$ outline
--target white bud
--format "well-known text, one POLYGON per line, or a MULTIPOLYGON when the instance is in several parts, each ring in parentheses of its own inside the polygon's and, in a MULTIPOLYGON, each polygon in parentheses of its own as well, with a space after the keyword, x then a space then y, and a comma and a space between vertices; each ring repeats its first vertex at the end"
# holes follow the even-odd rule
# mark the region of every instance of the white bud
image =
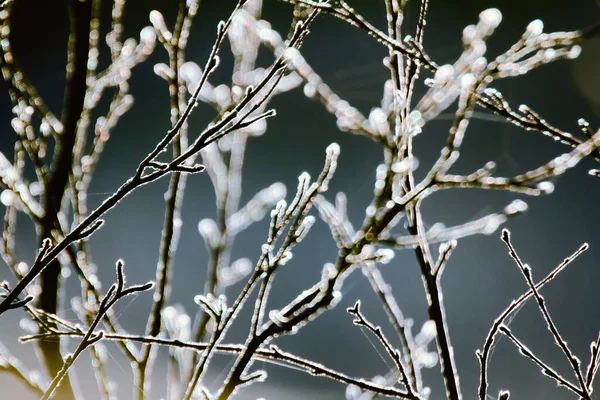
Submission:
POLYGON ((534 37, 539 35, 542 33, 544 25, 542 21, 539 19, 537 19, 529 23, 526 29, 526 33, 527 37, 534 37))
POLYGON ((504 212, 509 215, 525 212, 528 208, 527 203, 519 199, 512 201, 508 206, 505 207, 504 212))
POLYGON ((194 87, 198 84, 200 80, 202 75, 202 71, 200 67, 194 62, 188 61, 181 66, 179 71, 181 77, 186 83, 188 87, 194 87))
POLYGON ((435 80, 438 84, 442 84, 451 80, 454 76, 454 67, 450 64, 446 64, 440 67, 439 67, 435 74, 434 78, 435 80))
POLYGON ((479 14, 480 21, 492 29, 494 29, 499 25, 502 20, 502 15, 500 11, 496 8, 491 8, 485 10, 479 14))
POLYGON ((537 184, 537 188, 543 193, 541 194, 551 194, 554 190, 554 185, 553 183, 548 181, 544 181, 537 184))
POLYGON ((140 43, 141 43, 147 46, 153 47, 155 44, 156 40, 156 36, 155 32, 153 28, 149 26, 145 26, 140 32, 140 43))

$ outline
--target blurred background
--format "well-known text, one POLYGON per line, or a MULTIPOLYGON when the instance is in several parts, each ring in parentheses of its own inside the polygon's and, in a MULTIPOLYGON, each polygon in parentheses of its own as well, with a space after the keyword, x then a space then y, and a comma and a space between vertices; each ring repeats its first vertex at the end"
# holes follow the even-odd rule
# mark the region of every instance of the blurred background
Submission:
MULTIPOLYGON (((556 191, 547 197, 527 198, 509 193, 462 189, 437 193, 426 200, 422 209, 427 226, 440 222, 450 226, 500 210, 512 200, 520 197, 530 205, 528 212, 507 224, 520 257, 532 266, 534 277, 541 278, 586 241, 591 248, 543 291, 555 321, 574 352, 587 365, 590 343, 596 339, 600 325, 600 256, 599 213, 600 179, 586 173, 598 165, 587 159, 556 181, 556 191)), ((277 180, 286 184, 290 198, 300 172, 319 173, 328 143, 339 142, 341 151, 338 169, 326 195, 331 201, 338 190, 347 193, 350 219, 358 226, 372 197, 375 167, 383 160, 378 144, 337 130, 335 120, 319 103, 306 99, 300 89, 276 97, 271 104, 278 115, 269 121, 266 134, 249 142, 245 164, 242 203, 277 180)), ((510 258, 498 232, 488 236, 475 236, 460 241, 442 281, 451 337, 465 400, 476 397, 480 366, 474 352, 481 347, 493 321, 513 299, 528 289, 519 271, 510 258)), ((502 10, 503 22, 488 43, 488 58, 504 51, 518 39, 531 19, 542 18, 546 32, 584 28, 600 20, 599 3, 588 0, 532 0, 519 2, 507 0, 431 1, 425 36, 425 49, 438 64, 453 63, 461 52, 461 29, 477 21, 479 12, 492 6, 502 10)), ((356 272, 345 281, 341 303, 293 335, 275 341, 283 349, 355 376, 383 375, 394 366, 367 332, 355 327, 345 309, 361 299, 365 315, 392 338, 395 334, 363 274, 356 272)), ((494 83, 515 107, 523 102, 547 118, 551 124, 582 137, 576 120, 586 118, 594 130, 600 128, 600 37, 584 43, 580 59, 550 64, 519 78, 494 83)), ((170 126, 167 84, 153 73, 153 64, 167 61, 165 50, 158 46, 149 60, 134 69, 130 84, 135 103, 113 132, 90 190, 89 207, 93 209, 133 173, 138 164, 170 126)), ((390 74, 381 61, 388 51, 365 33, 325 14, 315 22, 301 52, 331 88, 365 114, 380 103, 383 84, 390 74)), ((106 224, 89 241, 104 289, 114 281, 114 263, 119 257, 125 261, 129 283, 141 283, 154 278, 164 211, 167 177, 135 191, 105 216, 106 224)), ((15 58, 56 114, 62 104, 68 28, 66 1, 17 0, 14 6, 13 45, 15 58)), ((456 173, 472 172, 491 159, 498 164, 498 174, 513 175, 535 167, 568 150, 537 132, 528 132, 501 121, 475 119, 468 130, 456 173)), ((198 220, 215 216, 214 194, 207 175, 200 174, 189 177, 183 212, 183 224, 174 273, 171 304, 180 303, 192 316, 197 312, 193 297, 203 291, 208 256, 197 228, 198 220)), ((319 221, 276 278, 269 308, 280 308, 319 279, 323 263, 335 261, 337 250, 326 225, 319 221)), ((541 374, 535 365, 522 357, 506 338, 500 340, 491 359, 490 395, 506 387, 516 399, 572 399, 572 395, 541 374)), ((269 374, 268 381, 243 389, 236 399, 344 399, 344 385, 267 364, 254 363, 269 374)), ((405 315, 414 319, 414 334, 427 319, 424 291, 413 251, 400 251, 391 263, 381 267, 405 315)), ((571 378, 568 364, 553 341, 538 310, 530 300, 511 323, 512 332, 555 369, 571 378)), ((213 42, 216 22, 227 17, 235 2, 231 0, 203 0, 193 26, 186 58, 203 66, 213 42)), ((453 109, 428 125, 414 144, 422 175, 440 153, 453 117, 453 109)), ((154 0, 128 0, 126 8, 124 37, 138 37, 152 9, 162 11, 170 27, 175 19, 177 3, 154 0)), ((31 368, 37 368, 33 344, 19 345, 21 311, 14 311, 1 316, 0 340, 31 368)), ((152 299, 148 292, 124 301, 118 307, 119 322, 131 333, 142 334, 152 299)), ((267 220, 252 226, 237 238, 231 259, 246 257, 256 261, 267 233, 267 220)), ((118 382, 120 399, 132 397, 131 369, 114 345, 109 344, 111 376, 118 382)), ((283 35, 287 34, 293 6, 278 1, 266 0, 263 15, 283 35)), ((11 104, 8 95, 0 96, 0 151, 12 155, 11 104)), ((385 30, 384 1, 353 0, 348 3, 375 25, 385 30)), ((23 261, 32 262, 36 249, 35 231, 23 216, 19 227, 18 254, 23 261)), ((74 366, 86 399, 98 399, 89 359, 84 355, 74 366)), ((205 383, 215 390, 232 365, 232 357, 218 356, 205 383)), ((147 400, 164 397, 165 351, 161 351, 154 370, 155 378, 147 400)), ((190 137, 202 130, 215 114, 209 106, 198 106, 190 120, 190 137)), ((7 375, 0 375, 0 387, 5 398, 33 398, 7 375)), ((424 371, 425 384, 432 389, 431 399, 445 399, 439 368, 424 371)), ((224 62, 210 79, 212 84, 229 83, 231 57, 226 44, 220 52, 224 62)), ((243 340, 249 321, 248 312, 240 314, 227 342, 243 340)), ((79 286, 74 274, 66 280, 68 296, 78 295, 79 286)), ((404 30, 416 24, 418 2, 414 0, 404 30)), ((266 48, 259 58, 263 66, 271 65, 272 56, 266 48)), ((0 279, 13 279, 6 268, 0 267, 0 279)), ((229 299, 237 296, 239 285, 228 289, 229 299)), ((104 22, 110 18, 110 3, 105 3, 104 22)), ((75 318, 66 303, 65 317, 75 318)), ((417 93, 425 91, 421 80, 417 93)))

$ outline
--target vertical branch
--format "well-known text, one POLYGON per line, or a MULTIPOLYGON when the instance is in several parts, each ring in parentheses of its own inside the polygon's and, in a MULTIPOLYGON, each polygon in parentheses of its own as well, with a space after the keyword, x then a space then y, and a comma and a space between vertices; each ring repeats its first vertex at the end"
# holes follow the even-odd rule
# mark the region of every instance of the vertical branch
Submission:
POLYGON ((433 266, 428 245, 422 234, 422 222, 418 203, 414 208, 408 211, 409 219, 409 225, 408 229, 411 234, 418 235, 422 238, 420 243, 415 249, 415 253, 421 269, 421 273, 426 294, 427 294, 429 318, 435 322, 436 332, 436 339, 438 347, 438 352, 440 356, 440 366, 446 388, 446 393, 449 400, 459 400, 462 398, 459 384, 459 379, 455 363, 447 325, 442 293, 440 282, 441 274, 437 273, 443 271, 442 269, 436 271, 433 266))
MULTIPOLYGON (((173 172, 170 177, 169 186, 165 195, 166 206, 160 245, 159 256, 156 275, 156 283, 154 298, 147 324, 146 334, 153 337, 159 335, 162 325, 162 312, 168 300, 170 293, 170 276, 172 275, 173 261, 178 242, 182 221, 180 217, 186 183, 187 174, 173 172)), ((184 114, 186 98, 185 85, 182 81, 179 71, 185 59, 185 48, 192 18, 196 13, 199 3, 180 0, 178 14, 174 32, 170 39, 162 37, 169 56, 169 67, 173 73, 169 82, 169 90, 171 102, 171 122, 173 129, 184 114)), ((143 400, 145 391, 149 389, 146 378, 151 373, 153 361, 151 345, 145 345, 142 350, 135 369, 136 373, 136 392, 139 399, 143 400)), ((187 145, 187 126, 185 122, 173 140, 173 158, 179 157, 187 145)))
MULTIPOLYGON (((89 36, 93 5, 93 0, 72 0, 69 7, 70 19, 70 30, 67 67, 67 87, 65 93, 62 118, 63 132, 58 136, 51 169, 52 172, 45 186, 46 199, 44 203, 44 213, 41 230, 38 232, 40 240, 52 237, 52 232, 58 225, 58 220, 62 201, 73 166, 73 153, 76 142, 78 123, 84 109, 84 103, 87 87, 86 81, 88 70, 89 36)), ((59 309, 61 263, 56 257, 40 275, 40 291, 37 301, 39 308, 48 313, 55 314, 59 309)), ((60 350, 60 341, 41 341, 39 347, 49 376, 55 376, 62 367, 62 356, 60 350)), ((57 394, 60 399, 73 399, 74 395, 67 375, 57 394)))

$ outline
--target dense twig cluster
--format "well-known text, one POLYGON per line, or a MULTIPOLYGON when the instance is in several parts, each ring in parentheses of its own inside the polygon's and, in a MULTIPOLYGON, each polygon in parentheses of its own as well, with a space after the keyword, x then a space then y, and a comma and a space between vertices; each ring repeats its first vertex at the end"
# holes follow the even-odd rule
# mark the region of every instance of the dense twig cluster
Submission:
MULTIPOLYGON (((76 399, 68 373, 80 353, 89 349, 101 397, 116 398, 106 370, 103 341, 114 341, 133 366, 135 396, 141 400, 149 390, 157 346, 168 346, 170 375, 166 388, 168 399, 227 399, 244 386, 266 379, 266 371, 251 369, 257 359, 347 383, 346 398, 361 399, 383 396, 423 400, 431 395, 420 370, 440 364, 448 400, 463 398, 442 296, 441 277, 459 239, 476 234, 492 234, 509 218, 528 208, 522 200, 513 201, 501 211, 451 227, 425 228, 420 210, 423 200, 438 190, 454 188, 496 189, 536 196, 553 192, 551 180, 590 155, 600 161, 600 134, 580 119, 584 140, 554 126, 526 105, 515 108, 491 85, 498 80, 518 76, 556 60, 577 58, 580 42, 598 31, 597 27, 581 31, 544 33, 542 21, 532 21, 515 44, 499 56, 486 55, 486 41, 502 21, 498 9, 483 10, 477 23, 463 29, 463 52, 453 64, 438 65, 425 51, 424 40, 428 1, 421 0, 415 33, 404 37, 406 0, 386 0, 387 31, 376 28, 344 1, 284 0, 294 5, 292 25, 285 38, 261 18, 262 0, 239 0, 228 19, 218 25, 214 44, 203 68, 185 58, 190 30, 200 0, 180 0, 175 24, 171 29, 159 11, 152 11, 139 39, 122 39, 124 0, 113 0, 110 29, 106 37, 111 64, 99 72, 100 33, 99 1, 71 1, 71 28, 67 74, 67 93, 61 118, 55 117, 13 58, 11 47, 11 1, 3 2, 0 9, 2 56, 0 66, 13 104, 14 160, 0 152, 0 199, 6 211, 0 249, 4 262, 15 276, 16 284, 3 283, 0 313, 23 308, 34 325, 22 342, 36 341, 50 382, 29 373, 17 358, 0 349, 0 370, 9 373, 42 398, 76 399), (347 217, 345 194, 339 192, 331 203, 325 195, 341 149, 335 142, 327 148, 324 167, 314 182, 306 172, 299 176, 296 194, 286 203, 286 187, 278 182, 260 191, 245 204, 240 204, 242 173, 247 140, 263 134, 275 112, 267 107, 273 97, 303 85, 305 96, 319 100, 336 119, 338 129, 363 136, 381 145, 384 162, 377 168, 372 200, 358 228, 347 217), (397 369, 385 377, 357 378, 280 349, 272 343, 277 337, 294 333, 339 302, 346 277, 357 268, 363 272, 383 306, 401 345, 396 349, 381 329, 368 321, 358 303, 347 311, 382 344, 397 369), (103 295, 86 240, 103 225, 102 216, 133 191, 168 174, 170 180, 165 199, 165 211, 155 283, 125 288, 122 262, 117 262, 117 282, 103 295), (153 52, 157 41, 166 51, 168 62, 155 64, 154 72, 168 83, 171 108, 171 128, 118 189, 93 211, 88 211, 87 192, 107 140, 133 102, 128 83, 133 68, 153 52), (383 88, 382 102, 366 116, 335 93, 308 63, 300 49, 311 24, 321 14, 330 14, 366 32, 389 50, 383 63, 391 75, 383 88), (477 105, 525 129, 540 132, 570 147, 567 152, 533 169, 514 176, 497 176, 493 161, 464 176, 450 172, 460 155, 463 139, 477 105), (180 216, 186 187, 186 175, 206 171, 216 195, 216 218, 201 220, 197 227, 211 256, 203 292, 194 297, 201 309, 192 317, 170 302, 171 280, 182 221, 180 216), (296 298, 280 309, 269 309, 269 297, 277 275, 315 222, 313 207, 330 228, 338 249, 338 258, 322 266, 321 279, 309 288, 299 288, 296 298), (428 304, 428 320, 415 336, 379 266, 392 260, 395 249, 414 248, 428 304), (418 165, 412 141, 428 129, 428 123, 455 106, 454 120, 438 159, 419 182, 413 174, 418 165), (128 334, 117 322, 111 308, 120 298, 155 287, 144 335, 128 334), (269 214, 270 224, 258 260, 230 259, 236 235, 269 214), (40 250, 31 266, 17 260, 15 253, 16 219, 21 212, 31 220, 39 234, 40 250), (82 324, 67 322, 59 314, 61 271, 72 267, 81 281, 81 298, 71 301, 82 324), (236 360, 215 394, 209 392, 204 380, 216 353, 231 354, 236 360), (219 66, 219 51, 228 40, 234 61, 230 84, 213 85, 209 78, 219 66), (213 120, 194 138, 188 134, 188 118, 198 103, 205 103, 216 111, 213 120), (252 309, 245 343, 226 343, 227 332, 244 306, 252 309), (267 69, 256 65, 261 45, 272 51, 275 59, 267 69), (432 73, 424 82, 430 89, 417 101, 414 89, 422 73, 432 73), (62 356, 60 342, 70 337, 80 343, 72 354, 62 356), (108 111, 92 120, 106 92, 113 92, 108 111), (237 282, 245 283, 231 304, 226 301, 225 290, 237 282), (35 170, 35 181, 27 180, 25 168, 35 170), (440 243, 437 255, 430 245, 440 243), (405 234, 398 229, 404 219, 405 234)), ((590 360, 585 371, 560 334, 539 291, 588 246, 582 247, 538 284, 533 281, 530 268, 520 261, 505 230, 502 237, 531 289, 515 301, 496 320, 478 356, 481 364, 479 399, 487 400, 490 351, 499 332, 506 336, 549 377, 583 399, 591 399, 593 381, 600 364, 600 339, 592 344, 590 360), (534 297, 551 333, 575 373, 576 383, 570 382, 527 348, 504 323, 529 297, 534 297)), ((509 391, 502 391, 497 398, 508 399, 509 391)))

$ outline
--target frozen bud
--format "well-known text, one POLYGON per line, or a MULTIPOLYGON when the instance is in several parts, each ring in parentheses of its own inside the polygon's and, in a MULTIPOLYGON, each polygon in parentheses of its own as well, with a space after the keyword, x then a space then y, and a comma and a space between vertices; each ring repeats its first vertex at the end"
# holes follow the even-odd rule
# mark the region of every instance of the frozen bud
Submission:
POLYGON ((5 189, 7 190, 3 190, 0 194, 0 201, 3 205, 7 207, 14 206, 15 204, 15 195, 11 190, 5 189))
POLYGON ((279 259, 278 262, 279 265, 284 265, 288 263, 293 257, 293 255, 291 251, 285 250, 279 259))
POLYGON ((40 125, 40 131, 44 137, 48 137, 51 133, 51 126, 49 122, 43 119, 40 125))
POLYGON ((298 242, 302 241, 314 223, 315 221, 315 217, 313 216, 306 216, 302 221, 300 225, 294 233, 295 238, 296 236, 296 241, 298 242))
POLYGON ((19 325, 22 330, 29 334, 37 334, 39 330, 38 326, 35 322, 31 320, 26 318, 22 318, 19 322, 19 325))
POLYGON ((311 83, 307 83, 303 88, 304 95, 309 98, 311 98, 315 96, 316 94, 316 85, 315 85, 311 83))
POLYGON ((337 159, 340 153, 340 148, 339 144, 335 143, 331 143, 326 149, 326 153, 328 158, 337 159))
POLYGON ((334 264, 330 263, 326 263, 323 267, 322 272, 322 278, 325 280, 330 280, 336 277, 338 272, 334 264))
POLYGON ((487 47, 485 41, 481 39, 476 39, 471 42, 471 57, 477 57, 481 56, 486 53, 487 47))
POLYGON ((188 88, 197 86, 200 81, 202 75, 202 71, 200 67, 194 62, 188 61, 181 66, 179 71, 181 77, 187 84, 188 88))
POLYGON ((29 186, 29 190, 31 195, 36 196, 40 195, 42 191, 42 185, 37 181, 33 181, 29 186))
MULTIPOLYGON (((227 287, 235 284, 247 276, 252 269, 252 265, 249 259, 243 258, 236 261, 229 267, 220 268, 218 272, 218 281, 223 287, 227 287)), ((267 264, 265 262, 263 265, 267 264)))
POLYGON ((543 23, 540 19, 536 19, 528 24, 525 34, 526 38, 530 38, 538 36, 543 32, 543 27, 544 27, 543 23))
POLYGON ((468 45, 470 43, 476 38, 478 34, 477 27, 474 25, 467 25, 463 30, 463 43, 464 45, 468 45))
POLYGON ((385 113, 381 108, 377 107, 372 109, 369 115, 369 119, 372 123, 376 124, 385 123, 387 122, 387 117, 385 113))
POLYGON ((261 250, 262 254, 267 254, 271 252, 273 246, 268 244, 265 244, 261 245, 261 250))
POLYGON ((428 343, 436 338, 436 325, 434 321, 432 320, 427 320, 423 325, 420 334, 425 343, 428 343))
POLYGON ((258 35, 261 41, 267 43, 272 46, 275 47, 282 42, 282 39, 278 32, 272 29, 270 25, 267 21, 261 20, 256 22, 256 27, 258 35))
POLYGON ((252 262, 247 258, 240 258, 232 263, 230 269, 239 275, 247 275, 252 269, 252 262))
MULTIPOLYGON (((23 262, 19 262, 16 267, 19 274, 24 275, 29 271, 29 267, 27 263, 23 262)), ((66 271, 66 268, 65 269, 66 271)))
POLYGON ((171 40, 171 34, 168 29, 163 16, 158 10, 154 10, 150 12, 149 19, 155 30, 161 34, 166 40, 171 40))
POLYGON ((433 352, 428 352, 423 349, 419 350, 421 351, 417 351, 418 356, 417 357, 418 361, 417 362, 424 368, 432 368, 436 366, 438 360, 438 356, 437 353, 433 352))
POLYGON ((298 186, 297 193, 302 195, 303 196, 307 189, 310 183, 310 174, 307 172, 302 172, 299 177, 298 180, 298 186))
POLYGON ((582 118, 578 119, 578 125, 582 128, 588 128, 590 125, 588 121, 582 118))
POLYGON ((462 75, 461 82, 461 87, 468 90, 474 86, 476 82, 476 79, 474 75, 470 73, 469 73, 462 75))
POLYGON ((292 64, 293 64, 301 57, 299 52, 296 48, 290 47, 286 49, 285 49, 282 55, 282 56, 287 63, 292 64))
POLYGON ((385 386, 389 383, 387 383, 387 379, 384 376, 378 375, 376 376, 374 376, 372 380, 374 384, 381 386, 385 386))
POLYGON ((282 199, 282 200, 278 201, 275 207, 271 212, 271 218, 275 218, 279 223, 283 217, 287 205, 286 201, 282 199))
POLYGON ((485 57, 481 56, 480 56, 473 62, 471 66, 471 70, 475 73, 482 73, 485 69, 487 65, 487 61, 485 57))
POLYGON ((149 15, 150 22, 156 27, 157 26, 166 26, 164 19, 164 18, 160 12, 156 10, 152 10, 149 15))
POLYGON ((402 174, 407 172, 416 170, 418 168, 419 162, 418 158, 414 157, 415 156, 410 156, 392 164, 392 171, 395 173, 402 174))
POLYGON ((221 84, 215 88, 213 92, 215 100, 219 105, 223 109, 227 109, 231 103, 231 91, 229 87, 225 84, 221 84))
POLYGON ((556 50, 551 48, 541 52, 544 62, 550 62, 554 59, 556 58, 556 54, 557 54, 556 50))
POLYGON ((168 81, 169 81, 175 78, 175 75, 173 71, 170 67, 163 63, 159 63, 155 64, 153 69, 155 74, 164 79, 168 81))
POLYGON ((198 224, 198 230, 199 232, 205 240, 207 244, 213 248, 217 246, 219 239, 220 235, 219 230, 215 222, 211 218, 207 218, 202 220, 198 224))
POLYGON ((145 26, 140 32, 140 43, 144 45, 145 46, 154 47, 156 40, 156 36, 155 32, 153 28, 149 26, 145 26))
POLYGON ((484 234, 489 235, 495 232, 502 223, 506 221, 506 216, 501 214, 493 214, 495 215, 490 215, 487 219, 483 227, 482 232, 484 234))
POLYGON ((505 206, 504 212, 509 215, 525 212, 528 208, 527 203, 519 199, 512 201, 506 208, 505 206))
POLYGON ((574 45, 569 51, 567 55, 567 58, 572 59, 578 58, 581 52, 581 47, 577 45, 574 45))
POLYGON ((270 311, 269 311, 268 315, 270 320, 277 325, 280 325, 285 322, 285 319, 279 310, 274 309, 270 311))
POLYGON ((267 188, 265 200, 267 202, 273 202, 278 201, 283 198, 286 194, 286 187, 283 183, 279 182, 275 182, 267 188))
POLYGON ((162 312, 163 317, 166 319, 173 319, 177 316, 177 312, 176 308, 172 306, 167 306, 162 312))
POLYGON ((548 181, 544 181, 537 184, 537 189, 541 191, 541 194, 551 194, 554 190, 554 185, 553 183, 548 181))
POLYGON ((375 257, 377 261, 383 264, 387 264, 388 263, 394 258, 395 253, 390 249, 380 249, 375 252, 375 257))
POLYGON ((431 78, 425 78, 424 81, 423 81, 426 86, 431 87, 435 87, 435 80, 431 78))
POLYGON ((495 29, 501 23, 502 19, 502 15, 500 11, 496 8, 491 8, 485 10, 479 14, 480 22, 490 28, 495 29))
POLYGON ((434 78, 435 80, 438 84, 442 84, 451 80, 454 78, 454 67, 450 64, 446 64, 442 66, 436 71, 434 78))
POLYGON ((417 126, 420 127, 422 127, 424 125, 424 121, 422 117, 422 113, 417 110, 413 110, 408 116, 412 123, 417 126))
POLYGON ((15 117, 11 121, 11 125, 13 130, 17 133, 24 133, 25 127, 25 126, 24 122, 20 119, 15 117))
POLYGON ((362 394, 362 393, 361 389, 357 386, 353 385, 349 385, 346 387, 345 396, 346 400, 359 400, 362 394))

